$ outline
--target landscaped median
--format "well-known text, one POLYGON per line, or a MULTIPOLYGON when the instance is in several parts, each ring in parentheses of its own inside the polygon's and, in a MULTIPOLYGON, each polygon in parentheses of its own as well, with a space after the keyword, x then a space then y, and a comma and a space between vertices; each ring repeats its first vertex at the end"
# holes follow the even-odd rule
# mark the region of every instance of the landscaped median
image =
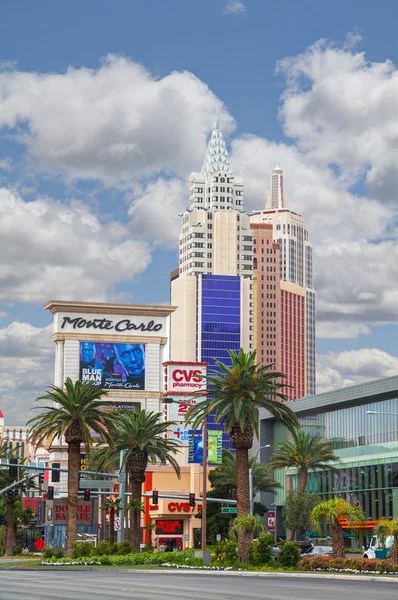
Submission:
POLYGON ((388 560, 353 558, 333 558, 318 556, 320 557, 303 558, 299 564, 299 570, 304 571, 351 573, 360 574, 394 574, 398 575, 398 565, 394 565, 388 560))

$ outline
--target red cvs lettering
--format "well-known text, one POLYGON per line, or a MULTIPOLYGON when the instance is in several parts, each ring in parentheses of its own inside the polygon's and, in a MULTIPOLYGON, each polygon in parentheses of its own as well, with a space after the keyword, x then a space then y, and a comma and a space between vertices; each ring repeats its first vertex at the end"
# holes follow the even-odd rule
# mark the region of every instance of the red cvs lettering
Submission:
POLYGON ((201 374, 201 370, 192 370, 180 369, 176 369, 173 373, 173 379, 178 382, 184 380, 189 383, 192 379, 195 383, 198 383, 202 381, 201 374))

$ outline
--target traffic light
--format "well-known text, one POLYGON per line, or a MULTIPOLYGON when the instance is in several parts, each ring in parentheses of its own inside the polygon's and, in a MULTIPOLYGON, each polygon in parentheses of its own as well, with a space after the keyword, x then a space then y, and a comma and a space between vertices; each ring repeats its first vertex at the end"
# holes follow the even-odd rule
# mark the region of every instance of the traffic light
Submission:
POLYGON ((39 484, 41 487, 44 483, 44 473, 40 473, 39 476, 39 484))
MULTIPOLYGON (((58 471, 51 471, 51 481, 55 483, 56 482, 60 482, 60 472, 58 471)), ((52 468, 56 468, 59 469, 60 467, 60 463, 52 463, 52 468)))
POLYGON ((194 507, 195 505, 195 493, 190 493, 189 496, 189 505, 190 507, 194 507))
POLYGON ((152 493, 152 504, 154 505, 158 505, 158 492, 157 490, 153 490, 152 493))
POLYGON ((90 501, 90 489, 88 488, 89 489, 85 489, 84 494, 84 501, 90 501))
POLYGON ((33 488, 34 488, 34 482, 32 478, 29 478, 27 482, 27 490, 29 490, 33 488))
POLYGON ((49 486, 47 492, 47 499, 49 500, 53 500, 54 498, 54 488, 53 486, 49 486))
POLYGON ((5 515, 6 514, 0 513, 0 526, 6 525, 5 524, 6 520, 5 515))
POLYGON ((18 468, 16 465, 18 464, 18 460, 15 458, 10 458, 9 461, 10 465, 8 471, 8 475, 10 478, 14 478, 18 476, 18 468))

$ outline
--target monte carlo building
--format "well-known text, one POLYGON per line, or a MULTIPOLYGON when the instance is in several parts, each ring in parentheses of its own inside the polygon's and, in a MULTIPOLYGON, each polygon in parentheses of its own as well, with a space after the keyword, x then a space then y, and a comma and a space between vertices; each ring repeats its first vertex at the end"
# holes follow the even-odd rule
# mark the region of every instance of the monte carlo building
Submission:
POLYGON ((254 246, 254 259, 255 345, 262 363, 267 364, 274 362, 277 369, 286 374, 286 382, 289 386, 284 391, 291 400, 315 394, 315 293, 313 285, 313 250, 309 238, 307 224, 302 216, 288 208, 284 189, 283 170, 277 165, 272 172, 270 185, 265 210, 255 211, 250 217, 254 246))
POLYGON ((254 348, 253 281, 253 240, 249 217, 244 208, 244 192, 243 181, 234 175, 230 162, 225 142, 217 120, 210 139, 201 172, 192 173, 189 182, 189 205, 182 217, 182 229, 179 241, 179 266, 171 275, 171 303, 178 308, 171 316, 170 357, 172 361, 195 361, 208 363, 210 371, 214 365, 214 358, 230 365, 227 349, 238 350, 242 347, 247 351, 254 348))

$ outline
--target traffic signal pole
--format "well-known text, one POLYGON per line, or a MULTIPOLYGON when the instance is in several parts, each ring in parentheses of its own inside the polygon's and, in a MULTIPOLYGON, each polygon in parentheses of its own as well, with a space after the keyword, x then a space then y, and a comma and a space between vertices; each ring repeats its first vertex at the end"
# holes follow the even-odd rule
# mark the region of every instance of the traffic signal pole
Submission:
POLYGON ((206 540, 207 518, 207 468, 208 456, 207 421, 207 416, 203 423, 203 464, 202 503, 202 530, 201 547, 202 553, 206 551, 206 540))

